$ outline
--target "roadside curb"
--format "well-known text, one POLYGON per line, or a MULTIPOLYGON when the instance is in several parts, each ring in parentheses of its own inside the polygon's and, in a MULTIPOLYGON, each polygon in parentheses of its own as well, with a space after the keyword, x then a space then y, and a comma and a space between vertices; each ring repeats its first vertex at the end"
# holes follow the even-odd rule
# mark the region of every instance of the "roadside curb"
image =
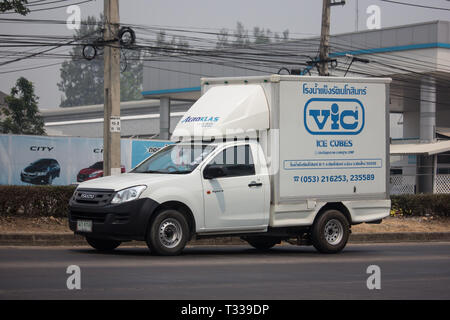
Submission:
MULTIPOLYGON (((58 233, 54 234, 42 233, 6 233, 0 235, 0 246, 57 246, 80 245, 87 245, 84 237, 70 233, 58 233)), ((407 242, 450 241, 450 232, 402 232, 398 233, 356 233, 350 235, 349 243, 384 243, 407 242)), ((189 246, 202 245, 242 245, 247 243, 236 237, 221 237, 219 238, 204 239, 198 240, 193 240, 188 243, 189 246)), ((133 241, 126 244, 129 245, 146 245, 142 242, 133 241)))

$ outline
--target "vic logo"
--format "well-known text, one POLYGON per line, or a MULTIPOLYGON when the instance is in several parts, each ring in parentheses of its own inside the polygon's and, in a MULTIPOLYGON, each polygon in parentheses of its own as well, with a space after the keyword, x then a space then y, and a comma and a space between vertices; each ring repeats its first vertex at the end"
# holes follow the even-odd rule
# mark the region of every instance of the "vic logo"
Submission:
POLYGON ((365 115, 365 111, 361 102, 356 99, 341 99, 319 98, 312 98, 305 104, 304 111, 304 122, 305 128, 311 135, 356 135, 360 133, 364 127, 365 115))

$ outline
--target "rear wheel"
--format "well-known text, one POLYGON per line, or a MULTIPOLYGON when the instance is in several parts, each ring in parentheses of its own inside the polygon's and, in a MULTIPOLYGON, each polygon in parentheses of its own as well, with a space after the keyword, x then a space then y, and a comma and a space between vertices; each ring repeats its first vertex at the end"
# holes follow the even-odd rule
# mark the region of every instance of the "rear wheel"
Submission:
POLYGON ((281 242, 279 239, 271 237, 246 237, 245 240, 253 247, 258 250, 262 251, 266 251, 268 250, 277 244, 281 242))
POLYGON ((111 240, 101 239, 86 237, 86 240, 90 246, 99 251, 111 251, 118 247, 121 243, 120 241, 111 240))
POLYGON ((189 227, 185 216, 177 210, 169 209, 160 212, 153 221, 147 234, 147 244, 151 252, 160 255, 177 255, 181 253, 189 239, 189 227))
POLYGON ((350 231, 349 228, 349 222, 343 213, 333 208, 322 213, 315 222, 312 228, 311 238, 313 246, 320 252, 325 253, 336 253, 341 251, 345 246, 348 240, 350 231))

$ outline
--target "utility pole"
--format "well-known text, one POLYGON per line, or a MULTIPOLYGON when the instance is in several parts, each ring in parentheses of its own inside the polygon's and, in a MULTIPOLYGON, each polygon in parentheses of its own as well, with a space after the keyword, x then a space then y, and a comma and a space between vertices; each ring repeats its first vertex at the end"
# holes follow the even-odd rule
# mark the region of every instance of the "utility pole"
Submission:
POLYGON ((329 74, 328 70, 329 50, 330 25, 330 7, 337 5, 344 5, 345 1, 344 0, 337 2, 334 0, 323 0, 322 13, 321 38, 320 43, 320 47, 318 67, 320 76, 328 76, 329 74))
POLYGON ((118 39, 119 23, 119 7, 118 0, 104 0, 104 15, 105 21, 104 40, 106 44, 104 50, 104 131, 103 170, 105 176, 113 175, 117 175, 121 173, 120 127, 120 44, 118 39))
POLYGON ((329 45, 330 23, 330 0, 323 0, 322 14, 321 35, 320 46, 319 61, 320 59, 319 66, 319 76, 329 76, 328 67, 328 61, 327 61, 329 53, 329 45))

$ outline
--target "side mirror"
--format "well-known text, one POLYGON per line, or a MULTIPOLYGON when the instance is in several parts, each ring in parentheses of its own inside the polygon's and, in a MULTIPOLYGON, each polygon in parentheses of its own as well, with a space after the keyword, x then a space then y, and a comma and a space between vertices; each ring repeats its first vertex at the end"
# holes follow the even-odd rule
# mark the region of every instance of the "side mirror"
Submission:
POLYGON ((222 168, 213 166, 207 166, 204 170, 203 175, 205 179, 212 179, 226 176, 225 172, 222 168))

